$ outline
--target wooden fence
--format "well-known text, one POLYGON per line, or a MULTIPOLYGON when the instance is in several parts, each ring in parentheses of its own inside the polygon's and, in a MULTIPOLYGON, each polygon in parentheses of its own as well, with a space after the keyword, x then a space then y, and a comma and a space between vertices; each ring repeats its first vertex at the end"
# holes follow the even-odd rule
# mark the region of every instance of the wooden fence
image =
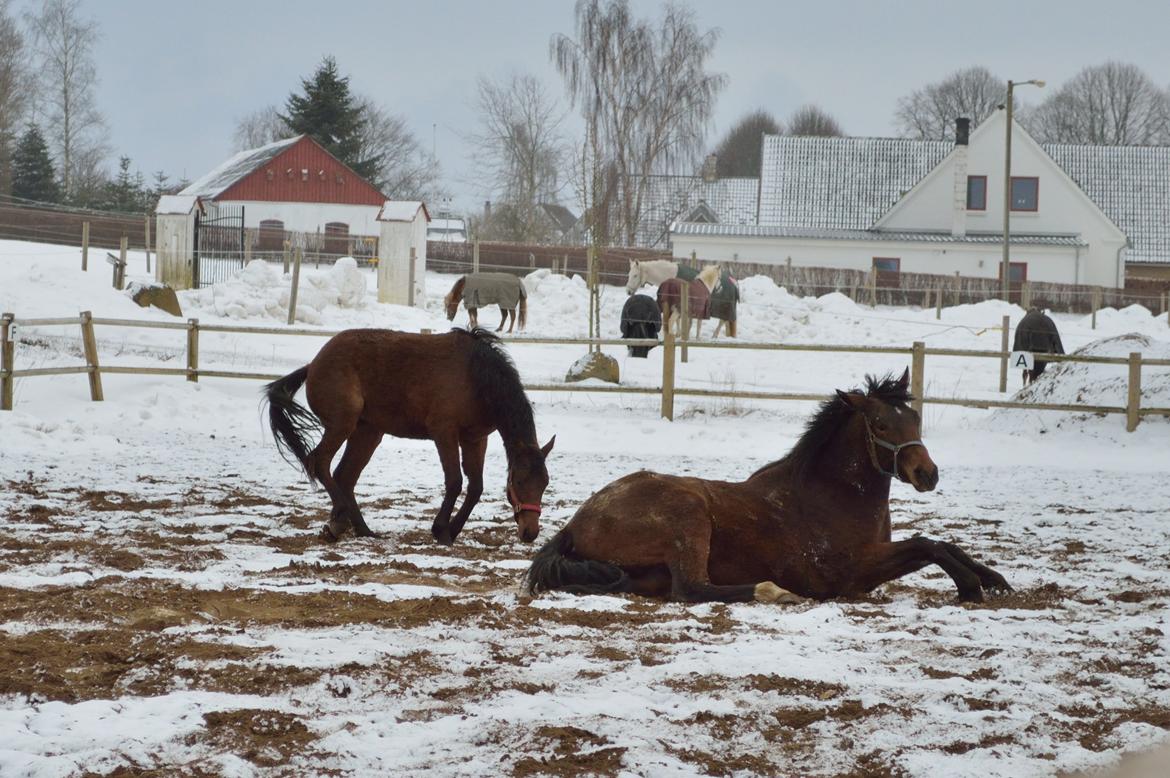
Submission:
MULTIPOLYGON (((184 377, 195 383, 201 378, 233 378, 272 381, 282 376, 277 374, 207 369, 199 367, 200 333, 226 333, 260 335, 331 337, 339 331, 283 327, 246 327, 200 323, 197 318, 181 322, 96 318, 87 311, 76 317, 18 319, 11 312, 0 315, 0 410, 12 410, 15 379, 54 375, 85 374, 88 379, 92 401, 104 400, 102 374, 122 374, 184 377), (99 359, 94 326, 164 329, 186 332, 186 364, 184 368, 101 365, 99 359), (52 326, 80 326, 86 365, 16 370, 15 365, 15 326, 31 327, 52 326)), ((730 391, 678 387, 675 378, 676 360, 687 361, 686 349, 716 349, 843 353, 871 353, 909 356, 911 360, 911 391, 915 397, 914 406, 920 413, 924 403, 980 408, 1008 408, 1125 415, 1127 432, 1135 430, 1144 415, 1170 416, 1170 408, 1141 408, 1142 367, 1169 367, 1170 360, 1145 360, 1140 352, 1131 352, 1127 358, 1045 354, 1044 360, 1127 366, 1127 403, 1123 406, 1098 406, 1083 404, 1030 403, 972 398, 924 397, 926 357, 960 357, 998 360, 1000 369, 999 392, 1006 392, 1009 354, 1009 318, 1004 316, 1000 351, 929 348, 920 340, 909 347, 882 347, 851 345, 798 344, 679 340, 666 328, 663 343, 654 340, 546 338, 505 338, 511 346, 536 345, 605 346, 662 345, 662 383, 658 386, 583 386, 571 384, 525 384, 528 391, 639 394, 660 395, 662 416, 673 421, 675 397, 703 397, 736 400, 822 401, 831 395, 784 392, 730 391)))

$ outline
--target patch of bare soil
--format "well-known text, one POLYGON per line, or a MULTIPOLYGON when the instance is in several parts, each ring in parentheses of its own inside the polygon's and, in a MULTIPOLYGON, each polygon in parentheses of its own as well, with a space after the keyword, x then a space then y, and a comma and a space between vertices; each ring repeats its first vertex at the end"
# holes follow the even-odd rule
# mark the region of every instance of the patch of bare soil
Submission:
POLYGON ((286 764, 293 757, 312 756, 311 744, 317 739, 299 716, 273 710, 241 709, 232 711, 206 713, 203 717, 207 729, 189 737, 189 746, 202 741, 264 767, 274 767, 286 764))

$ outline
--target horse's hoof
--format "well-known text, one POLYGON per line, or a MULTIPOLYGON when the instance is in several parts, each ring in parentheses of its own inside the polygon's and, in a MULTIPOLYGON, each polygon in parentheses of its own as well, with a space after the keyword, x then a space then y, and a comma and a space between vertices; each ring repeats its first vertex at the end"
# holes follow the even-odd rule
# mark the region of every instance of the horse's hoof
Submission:
POLYGON ((330 544, 335 543, 339 540, 339 538, 332 529, 329 524, 324 524, 319 534, 320 539, 325 542, 330 544))
POLYGON ((368 538, 375 539, 379 537, 379 535, 371 530, 367 528, 363 530, 354 530, 355 537, 362 538, 368 538))
POLYGON ((794 593, 784 589, 769 581, 759 583, 755 587, 754 594, 754 598, 757 602, 779 604, 797 604, 805 601, 806 599, 794 593))
POLYGON ((984 594, 982 588, 977 588, 970 592, 960 592, 958 599, 961 602, 980 603, 984 602, 984 594))

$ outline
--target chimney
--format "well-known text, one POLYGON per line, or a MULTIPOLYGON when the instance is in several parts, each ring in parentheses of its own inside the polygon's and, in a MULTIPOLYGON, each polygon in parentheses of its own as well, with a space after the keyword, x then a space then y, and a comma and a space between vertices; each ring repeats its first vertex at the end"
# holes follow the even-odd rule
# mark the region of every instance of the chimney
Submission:
POLYGON ((717 181, 717 155, 713 153, 706 156, 704 161, 701 174, 702 178, 705 183, 711 183, 717 181))
POLYGON ((956 119, 955 128, 955 146, 953 154, 954 162, 954 178, 952 212, 952 235, 959 237, 966 235, 967 206, 968 150, 970 123, 969 118, 961 117, 956 119))
POLYGON ((491 217, 491 201, 487 199, 484 203, 483 215, 483 219, 485 223, 489 221, 491 217))

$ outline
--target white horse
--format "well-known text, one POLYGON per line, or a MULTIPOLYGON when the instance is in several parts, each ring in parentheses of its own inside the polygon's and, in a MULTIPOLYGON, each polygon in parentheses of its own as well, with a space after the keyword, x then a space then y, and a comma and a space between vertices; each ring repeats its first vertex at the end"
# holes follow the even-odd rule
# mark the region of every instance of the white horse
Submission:
POLYGON ((678 263, 670 260, 650 260, 644 261, 630 260, 630 268, 626 287, 627 293, 631 295, 647 284, 657 285, 668 279, 677 277, 679 267, 678 263))

